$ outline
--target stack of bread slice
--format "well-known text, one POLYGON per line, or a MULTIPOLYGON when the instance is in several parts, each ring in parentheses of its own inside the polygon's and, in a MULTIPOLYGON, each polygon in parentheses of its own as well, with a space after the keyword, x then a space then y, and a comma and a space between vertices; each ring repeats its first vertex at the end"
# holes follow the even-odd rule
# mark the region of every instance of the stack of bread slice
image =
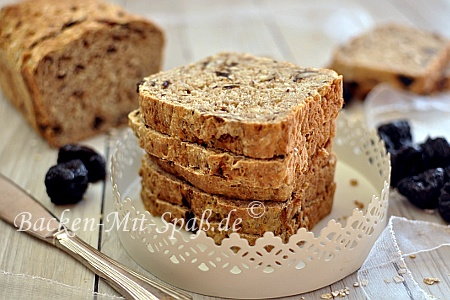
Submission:
POLYGON ((168 221, 184 220, 189 223, 207 225, 203 227, 189 227, 203 230, 218 243, 235 231, 252 243, 269 230, 285 241, 301 227, 310 229, 331 211, 335 189, 334 176, 336 159, 332 151, 332 141, 335 134, 335 120, 342 105, 342 78, 333 71, 325 69, 303 68, 289 63, 237 53, 220 53, 193 64, 176 68, 147 77, 138 85, 140 108, 129 114, 129 123, 145 152, 140 173, 142 180, 141 196, 146 208, 154 215, 162 216, 168 221))

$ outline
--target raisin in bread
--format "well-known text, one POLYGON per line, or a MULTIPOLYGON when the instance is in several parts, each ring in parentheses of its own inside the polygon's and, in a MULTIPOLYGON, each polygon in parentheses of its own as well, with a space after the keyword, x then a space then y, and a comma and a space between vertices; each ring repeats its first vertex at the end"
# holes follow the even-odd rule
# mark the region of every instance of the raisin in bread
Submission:
POLYGON ((154 24, 142 18, 130 15, 117 6, 94 0, 30 0, 4 7, 0 12, 0 85, 5 95, 25 116, 29 122, 51 145, 56 146, 86 138, 114 126, 127 123, 127 114, 138 106, 135 88, 137 83, 142 77, 160 71, 164 39, 162 30, 154 24))
POLYGON ((220 53, 193 64, 180 67, 145 78, 138 87, 141 111, 146 125, 159 132, 207 147, 224 150, 254 158, 269 158, 286 156, 297 148, 302 148, 307 142, 305 136, 314 130, 335 119, 342 105, 342 77, 332 70, 309 68, 302 68, 290 63, 238 53, 220 53))

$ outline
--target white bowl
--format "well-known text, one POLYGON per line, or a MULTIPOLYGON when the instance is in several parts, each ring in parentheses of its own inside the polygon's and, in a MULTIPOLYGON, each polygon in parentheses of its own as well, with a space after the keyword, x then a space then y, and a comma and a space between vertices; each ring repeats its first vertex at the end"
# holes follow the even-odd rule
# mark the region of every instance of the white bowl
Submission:
POLYGON ((143 152, 138 146, 135 136, 130 132, 118 139, 112 156, 111 175, 116 208, 122 221, 127 216, 131 219, 136 218, 144 220, 144 230, 132 230, 132 222, 127 222, 125 227, 131 231, 120 230, 119 234, 122 244, 131 257, 144 268, 159 278, 173 285, 192 292, 213 296, 245 299, 268 298, 287 296, 308 292, 331 284, 351 274, 361 266, 378 236, 385 226, 388 205, 390 162, 383 145, 374 131, 367 131, 360 122, 351 122, 342 114, 337 123, 337 132, 334 148, 338 161, 335 179, 337 186, 332 213, 318 224, 311 233, 302 228, 285 244, 270 232, 258 239, 255 246, 250 246, 247 241, 235 233, 218 245, 202 231, 195 235, 182 231, 176 231, 171 239, 173 226, 169 225, 170 230, 163 233, 165 226, 159 217, 154 217, 145 210, 139 196, 140 180, 138 173, 143 152), (355 200, 363 203, 364 208, 360 210, 355 207, 355 200), (354 186, 350 184, 350 179, 357 179, 358 185, 354 186))

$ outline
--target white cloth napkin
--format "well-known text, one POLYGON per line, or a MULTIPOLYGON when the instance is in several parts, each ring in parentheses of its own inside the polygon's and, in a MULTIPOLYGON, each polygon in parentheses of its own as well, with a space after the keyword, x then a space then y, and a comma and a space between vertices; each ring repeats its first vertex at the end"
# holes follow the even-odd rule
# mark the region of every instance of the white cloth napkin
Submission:
POLYGON ((363 283, 362 287, 368 299, 435 299, 436 294, 446 290, 448 298, 450 289, 450 265, 447 260, 439 262, 439 253, 445 251, 450 252, 450 227, 429 222, 408 220, 400 217, 391 217, 388 225, 377 240, 368 257, 358 272, 358 280, 363 283), (428 287, 423 281, 427 277, 439 278, 440 282, 428 287), (427 264, 433 264, 432 269, 433 274, 427 273, 427 269, 422 267, 427 264), (430 257, 437 258, 437 260, 430 261, 430 257))

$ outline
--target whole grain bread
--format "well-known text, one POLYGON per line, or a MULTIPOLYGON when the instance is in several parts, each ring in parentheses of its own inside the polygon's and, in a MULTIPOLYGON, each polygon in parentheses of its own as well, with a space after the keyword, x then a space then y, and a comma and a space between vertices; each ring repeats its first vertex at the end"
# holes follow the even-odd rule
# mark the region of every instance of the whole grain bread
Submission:
POLYGON ((307 142, 305 136, 329 121, 334 120, 342 106, 342 77, 332 70, 299 67, 290 63, 238 53, 220 53, 193 64, 177 68, 147 77, 138 87, 141 111, 146 125, 159 132, 208 147, 224 150, 249 157, 266 159, 290 154, 297 148, 303 148, 307 142))
MULTIPOLYGON (((150 159, 166 172, 171 174, 188 182, 192 185, 208 193, 246 200, 275 201, 284 201, 290 198, 293 192, 307 182, 307 178, 308 168, 300 170, 300 169, 295 170, 295 179, 293 183, 289 184, 284 184, 278 187, 262 186, 252 186, 239 183, 232 183, 226 178, 202 173, 201 170, 181 166, 170 161, 157 158, 153 156, 149 155, 150 159)), ((316 161, 320 162, 322 166, 326 165, 332 155, 331 152, 331 143, 327 143, 326 147, 318 149, 315 155, 309 157, 308 166, 314 166, 311 162, 316 161)))
POLYGON ((282 158, 262 159, 256 159, 238 155, 225 151, 220 151, 189 142, 183 142, 178 138, 157 132, 145 125, 138 110, 129 113, 129 124, 138 138, 141 147, 149 154, 202 174, 206 176, 219 176, 221 181, 226 180, 228 184, 254 187, 277 188, 284 185, 292 185, 296 176, 296 170, 307 170, 309 161, 308 157, 324 146, 335 134, 335 121, 330 121, 306 135, 307 144, 282 158))
MULTIPOLYGON (((296 217, 299 221, 291 223, 276 234, 285 242, 289 241, 289 237, 297 232, 297 230, 303 227, 309 230, 313 228, 317 223, 330 213, 333 205, 333 199, 336 186, 333 182, 326 186, 324 193, 316 195, 316 201, 310 203, 310 205, 301 208, 296 217)), ((175 223, 181 225, 180 219, 184 223, 191 222, 190 227, 194 221, 189 221, 195 218, 197 226, 199 226, 201 217, 192 214, 190 209, 182 205, 178 205, 158 199, 149 189, 141 189, 141 197, 144 203, 145 208, 154 216, 162 216, 165 221, 175 223)), ((233 232, 237 232, 243 238, 247 239, 251 245, 254 245, 257 239, 264 234, 258 234, 246 233, 243 226, 237 231, 232 231, 231 228, 224 230, 223 226, 220 227, 221 223, 216 221, 202 223, 205 225, 202 229, 209 236, 214 239, 215 243, 219 244, 233 232)), ((230 222, 230 228, 234 222, 230 222)))
POLYGON ((330 67, 344 76, 344 89, 349 98, 353 96, 362 98, 376 85, 381 82, 386 82, 395 87, 422 94, 434 92, 448 61, 450 60, 450 41, 436 34, 396 24, 389 24, 377 27, 354 38, 336 49, 330 67))
POLYGON ((313 161, 307 173, 305 183, 294 192, 289 199, 283 202, 269 201, 264 202, 263 216, 255 218, 253 214, 260 213, 259 211, 249 212, 253 200, 244 200, 233 198, 227 198, 206 193, 164 171, 146 155, 143 159, 140 174, 142 178, 142 188, 155 195, 157 199, 188 208, 199 219, 205 211, 212 214, 207 220, 220 222, 229 215, 232 222, 238 218, 242 220, 242 232, 256 234, 262 234, 268 230, 278 234, 290 228, 297 228, 296 224, 301 221, 300 213, 302 206, 306 208, 316 201, 318 196, 325 193, 327 186, 333 183, 336 160, 334 155, 329 156, 328 161, 313 161))
POLYGON ((28 121, 51 145, 56 146, 86 138, 114 126, 126 124, 127 114, 138 106, 136 94, 136 82, 146 75, 160 71, 164 39, 162 30, 154 24, 142 18, 131 15, 114 5, 95 0, 29 0, 5 7, 0 12, 0 85, 5 95, 25 116, 28 121))

